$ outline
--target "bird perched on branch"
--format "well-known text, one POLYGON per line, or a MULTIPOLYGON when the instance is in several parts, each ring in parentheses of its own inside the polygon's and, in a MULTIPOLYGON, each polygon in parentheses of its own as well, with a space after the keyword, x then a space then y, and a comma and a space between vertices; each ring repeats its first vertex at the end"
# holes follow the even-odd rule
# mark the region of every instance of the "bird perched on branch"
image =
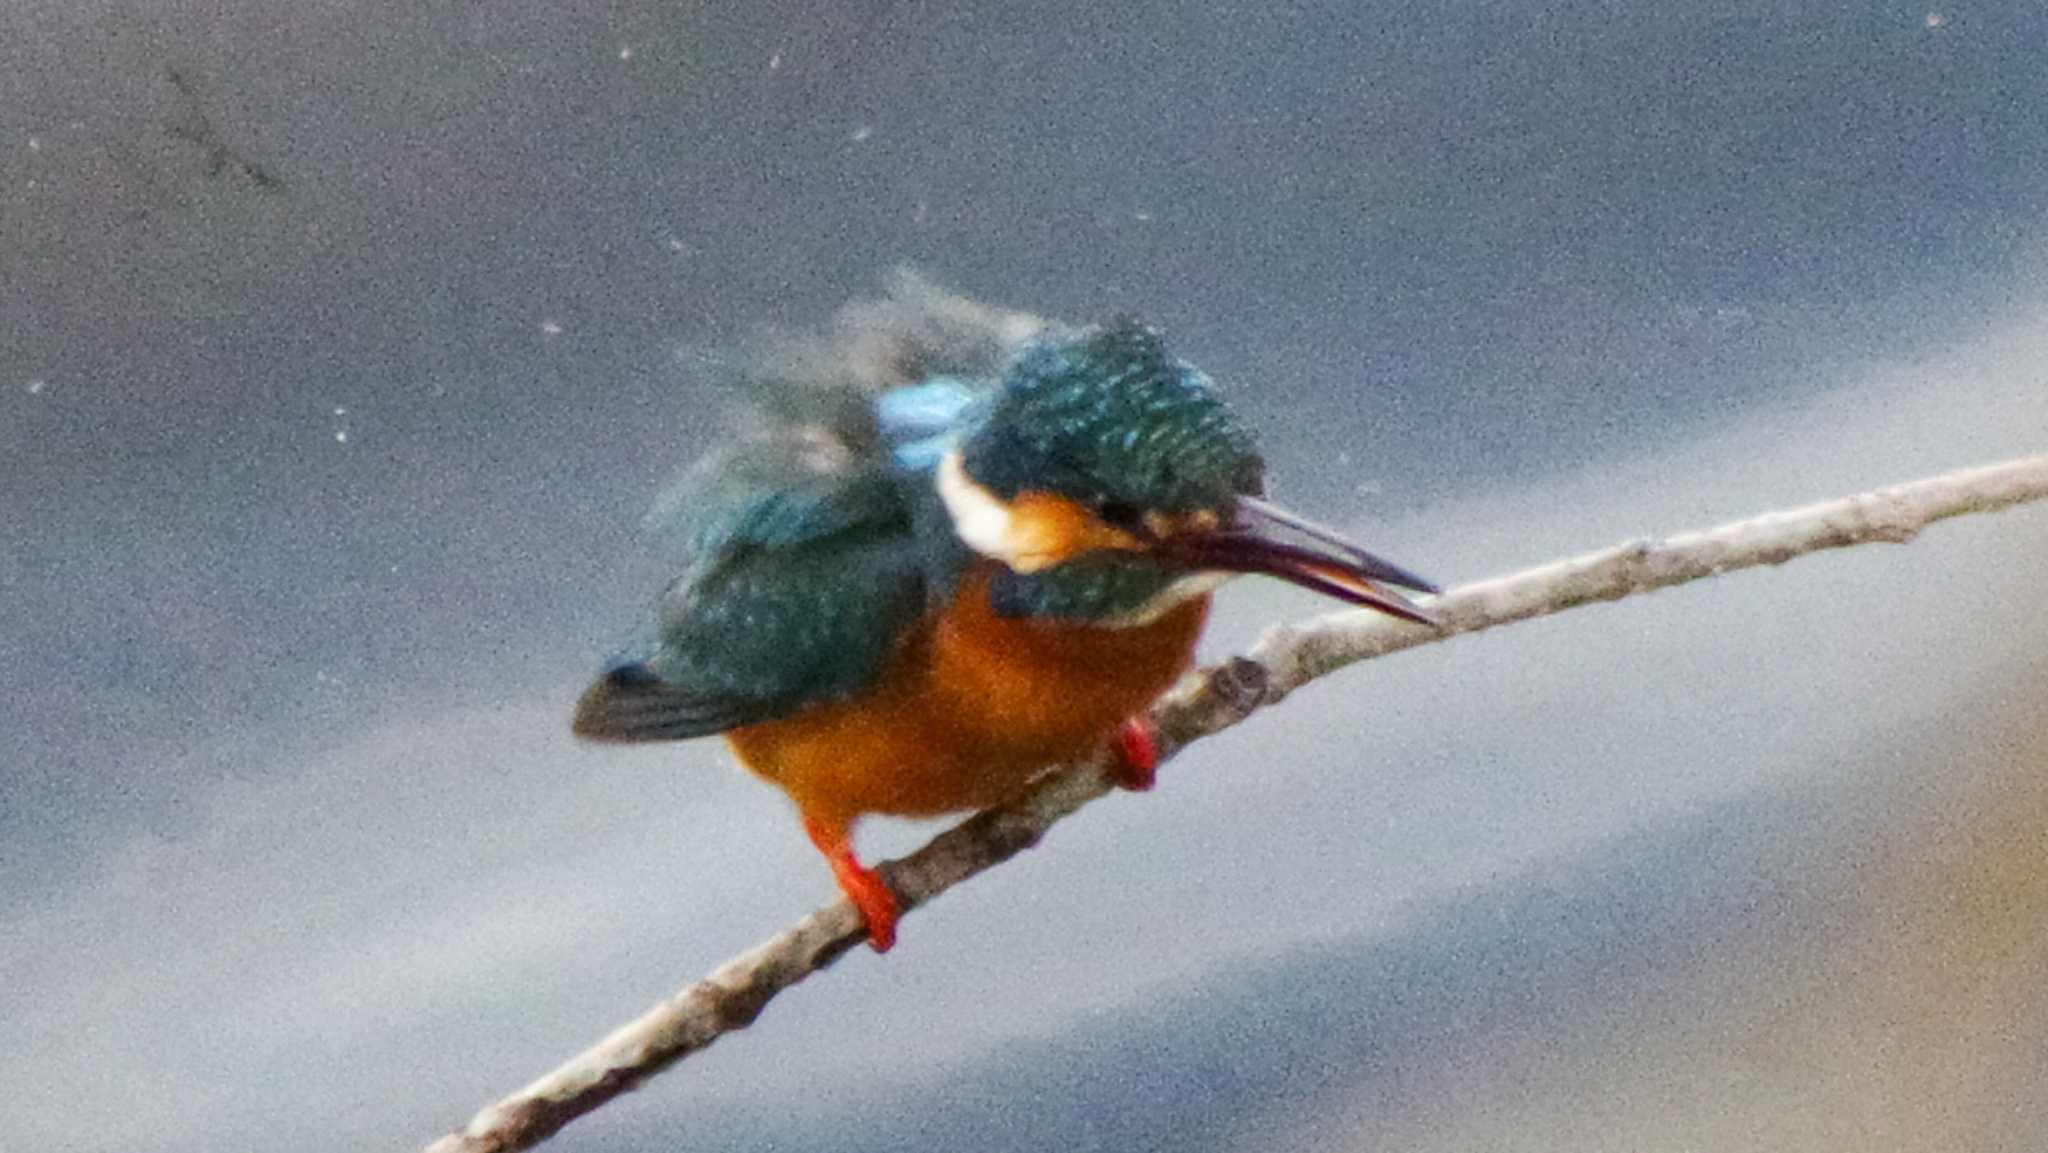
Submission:
POLYGON ((782 349, 752 373, 766 416, 761 427, 697 463, 649 515, 650 530, 676 544, 684 570, 658 597, 652 634, 635 650, 613 661, 579 701, 572 729, 603 741, 653 741, 723 734, 745 767, 785 791, 880 952, 892 945, 899 906, 887 886, 854 855, 851 830, 864 813, 924 816, 988 806, 1012 797, 1043 768, 1114 745, 1126 787, 1149 787, 1156 755, 1140 714, 1189 667, 1213 590, 1234 574, 1261 573, 1422 625, 1431 619, 1395 587, 1435 593, 1430 583, 1263 499, 1263 462, 1251 437, 1202 373, 1169 353, 1158 333, 1131 320, 1073 329, 976 304, 906 276, 888 299, 848 309, 833 340, 782 349))

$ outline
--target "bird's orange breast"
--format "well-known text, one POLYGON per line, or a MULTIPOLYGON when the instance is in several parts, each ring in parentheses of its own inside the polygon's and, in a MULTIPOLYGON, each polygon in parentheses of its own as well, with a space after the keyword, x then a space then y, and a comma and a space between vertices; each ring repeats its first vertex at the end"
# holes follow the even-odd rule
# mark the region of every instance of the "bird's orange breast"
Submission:
POLYGON ((1207 611, 1208 597, 1195 597, 1143 625, 1113 628, 1075 622, 997 616, 987 603, 987 569, 971 573, 946 609, 929 617, 903 644, 873 692, 728 733, 733 748, 746 767, 783 788, 806 815, 839 826, 864 813, 927 815, 987 806, 1013 796, 1040 768, 1090 752, 1104 743, 1124 719, 1145 709, 1188 668, 1207 611))

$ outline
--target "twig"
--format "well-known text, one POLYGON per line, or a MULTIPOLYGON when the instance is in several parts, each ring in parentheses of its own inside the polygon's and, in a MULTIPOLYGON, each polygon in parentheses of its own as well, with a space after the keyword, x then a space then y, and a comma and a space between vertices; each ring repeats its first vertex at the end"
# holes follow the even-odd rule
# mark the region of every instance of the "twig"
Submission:
MULTIPOLYGON (((2048 498, 2048 454, 1936 477, 1656 541, 1639 541, 1451 590, 1429 605, 1444 627, 1435 631, 1362 611, 1347 611, 1269 630, 1248 654, 1191 674, 1153 708, 1162 761, 1193 741, 1232 726, 1303 685, 1354 662, 1466 633, 1758 565, 1779 564, 1811 552, 1874 542, 1904 543, 1933 521, 2048 498)), ((836 900, 662 1003, 531 1085, 479 1112, 466 1128, 428 1145, 427 1153, 503 1153, 530 1148, 569 1122, 733 1030, 747 1026, 777 993, 830 964, 865 936, 853 907, 836 900)), ((1055 822, 1111 790, 1106 761, 1098 760, 1050 772, 1017 801, 978 814, 935 838, 912 856, 880 868, 908 912, 962 881, 1034 845, 1055 822)))

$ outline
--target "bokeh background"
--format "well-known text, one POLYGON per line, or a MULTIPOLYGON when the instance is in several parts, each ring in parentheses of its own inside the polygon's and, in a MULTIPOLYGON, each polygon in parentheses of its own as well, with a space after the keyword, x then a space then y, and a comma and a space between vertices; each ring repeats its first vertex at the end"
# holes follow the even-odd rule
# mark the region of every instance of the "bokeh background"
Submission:
MULTIPOLYGON (((636 550, 634 522, 663 479, 717 436, 738 403, 720 369, 762 327, 815 325, 907 263, 968 294, 1068 319, 1145 316, 1254 414, 1286 499, 1445 582, 2048 447, 2048 16, 2024 3, 801 4, 21 0, 0 11, 0 1109, 0 1148, 67 1151, 412 1149, 829 895, 829 879, 775 793, 741 777, 714 743, 631 751, 579 748, 564 731, 572 698, 661 577, 636 550)), ((2039 1150, 2048 1134, 2048 511, 1949 522, 1907 548, 1864 548, 1473 637, 1351 670, 1173 763, 1156 793, 1099 804, 1028 856, 917 913, 886 960, 861 953, 776 1003, 756 1026, 556 1138, 571 1150, 2039 1150)), ((1248 582, 1226 593, 1214 653, 1321 604, 1248 582)), ((878 825, 869 852, 907 850, 930 830, 878 825)))

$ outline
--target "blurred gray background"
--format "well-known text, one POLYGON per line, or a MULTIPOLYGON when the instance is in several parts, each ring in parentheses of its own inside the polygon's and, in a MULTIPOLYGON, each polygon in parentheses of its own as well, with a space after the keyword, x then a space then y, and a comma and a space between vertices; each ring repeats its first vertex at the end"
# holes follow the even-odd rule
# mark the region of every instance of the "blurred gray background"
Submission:
MULTIPOLYGON (((2048 21, 2037 4, 1059 4, 61 3, 27 0, 0 11, 0 1073, 0 1148, 62 1150, 412 1149, 830 895, 830 881, 777 794, 734 771, 715 742, 628 752, 577 747, 565 733, 569 702, 661 576, 636 550, 634 524, 661 480, 718 434, 736 399, 717 386, 722 358, 762 325, 815 325, 907 263, 968 294, 1073 320, 1138 313, 1226 385, 1263 431, 1283 495, 1444 582, 2048 447, 2048 21)), ((1865 548, 1462 640, 1349 671, 1170 765, 1157 792, 1096 806, 1031 854, 909 919, 896 954, 853 956, 717 1048, 558 1136, 561 1149, 2038 1150, 2048 1139, 2048 511, 1944 524, 1909 548, 1865 548)), ((1248 582, 1226 593, 1212 652, 1322 604, 1248 582)), ((929 829, 880 825, 865 838, 874 856, 914 846, 929 829)))

